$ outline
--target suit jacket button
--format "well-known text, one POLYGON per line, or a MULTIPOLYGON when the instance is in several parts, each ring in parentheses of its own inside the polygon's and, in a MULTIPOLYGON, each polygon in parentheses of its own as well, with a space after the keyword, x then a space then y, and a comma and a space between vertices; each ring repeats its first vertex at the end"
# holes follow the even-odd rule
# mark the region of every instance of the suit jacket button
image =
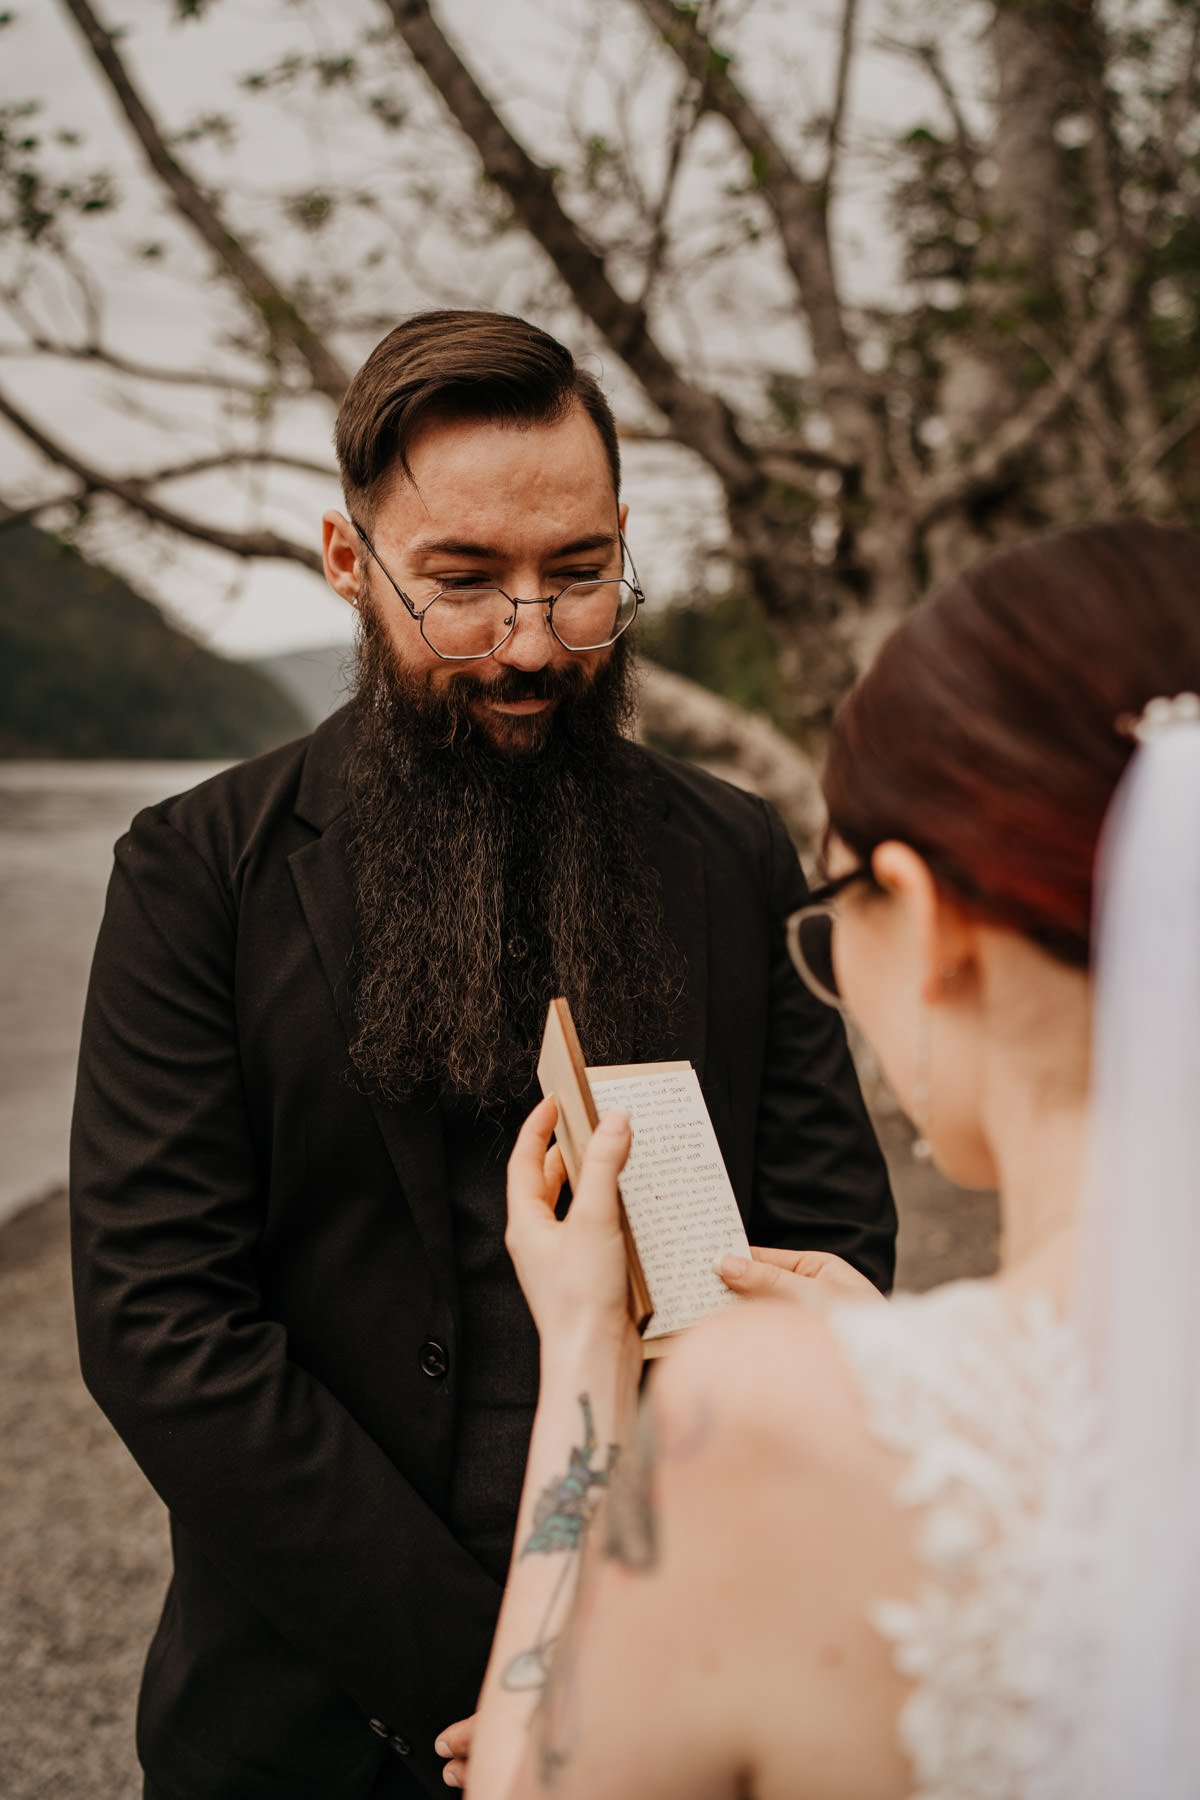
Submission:
POLYGON ((443 1379, 448 1372, 448 1354, 444 1347, 435 1341, 429 1340, 421 1346, 418 1356, 419 1365, 423 1373, 432 1379, 443 1379))
POLYGON ((390 1737, 390 1728, 386 1723, 377 1718, 372 1718, 368 1721, 371 1731, 378 1736, 386 1739, 390 1737))
POLYGON ((389 1739, 390 1745, 394 1752, 401 1756, 410 1755, 411 1749, 409 1742, 399 1735, 394 1735, 389 1739))

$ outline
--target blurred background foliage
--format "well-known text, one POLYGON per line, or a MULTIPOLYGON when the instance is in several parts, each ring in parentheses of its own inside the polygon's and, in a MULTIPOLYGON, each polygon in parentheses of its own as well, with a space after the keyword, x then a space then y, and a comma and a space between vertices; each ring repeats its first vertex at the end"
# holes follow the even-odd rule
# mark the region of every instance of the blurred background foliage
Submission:
POLYGON ((251 19, 233 0, 43 0, 82 48, 119 135, 55 110, 50 69, 0 112, 0 418, 26 460, 6 495, 11 524, 36 520, 117 561, 140 534, 160 570, 187 549, 232 569, 270 561, 315 570, 313 515, 333 498, 328 429, 347 375, 398 316, 423 304, 496 305, 538 318, 602 371, 619 413, 637 519, 688 554, 658 557, 643 698, 648 731, 768 788, 799 822, 811 803, 812 765, 836 700, 904 609, 982 549, 1013 536, 1127 509, 1200 523, 1200 2, 1193 0, 778 0, 521 0, 497 16, 475 0, 261 0, 251 19), (86 403, 75 417, 61 399, 72 379, 86 403))

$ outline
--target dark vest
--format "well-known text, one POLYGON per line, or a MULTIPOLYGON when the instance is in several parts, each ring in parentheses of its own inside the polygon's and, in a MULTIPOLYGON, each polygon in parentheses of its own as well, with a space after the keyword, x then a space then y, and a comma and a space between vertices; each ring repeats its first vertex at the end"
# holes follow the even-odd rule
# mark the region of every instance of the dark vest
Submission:
POLYGON ((527 1103, 478 1117, 473 1107, 451 1103, 443 1105, 446 1166, 460 1304, 457 1425, 448 1522, 456 1538, 498 1582, 506 1576, 538 1388, 538 1336, 504 1244, 506 1161, 519 1127, 538 1095, 531 1093, 527 1103))

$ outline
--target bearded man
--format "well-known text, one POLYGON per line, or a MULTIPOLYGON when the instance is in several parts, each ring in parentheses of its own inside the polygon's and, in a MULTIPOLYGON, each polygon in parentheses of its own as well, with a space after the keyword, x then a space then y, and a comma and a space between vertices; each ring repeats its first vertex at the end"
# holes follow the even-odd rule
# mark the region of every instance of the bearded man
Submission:
POLYGON ((505 1156, 535 1093, 535 1062, 547 1000, 568 996, 591 1062, 686 1058, 695 1064, 753 1242, 840 1252, 884 1287, 891 1277, 895 1212, 836 1017, 809 999, 787 962, 782 918, 803 899, 803 880, 778 818, 758 800, 631 743, 630 625, 644 599, 624 546, 616 427, 599 385, 545 332, 503 315, 434 312, 409 319, 383 340, 348 388, 336 432, 347 510, 323 521, 327 579, 360 613, 359 659, 352 703, 310 736, 144 812, 120 842, 88 1000, 73 1140, 73 1247, 82 1366, 90 1386, 170 1509, 174 1573, 143 1677, 137 1743, 153 1800, 343 1800, 443 1792, 434 1737, 473 1709, 505 1576, 537 1383, 537 1340, 503 1247, 505 1156))

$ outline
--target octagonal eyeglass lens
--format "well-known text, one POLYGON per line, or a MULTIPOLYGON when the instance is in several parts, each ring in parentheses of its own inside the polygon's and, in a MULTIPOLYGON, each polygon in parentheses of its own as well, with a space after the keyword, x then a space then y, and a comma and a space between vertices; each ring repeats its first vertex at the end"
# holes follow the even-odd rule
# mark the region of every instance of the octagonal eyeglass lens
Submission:
MULTIPOLYGON (((449 589, 436 597, 421 614, 421 629, 429 647, 444 658, 467 660, 488 656, 504 642, 513 627, 516 603, 495 587, 449 589)), ((638 597, 632 585, 620 578, 570 584, 548 603, 553 631, 565 648, 578 651, 608 647, 629 625, 637 613, 638 597)))
POLYGON ((797 972, 813 994, 826 1004, 838 1008, 842 1007, 833 955, 834 909, 832 903, 800 909, 787 920, 787 940, 790 957, 797 972))
POLYGON ((638 598, 632 586, 622 578, 575 583, 562 590, 554 601, 551 614, 553 628, 559 640, 567 649, 580 650, 605 647, 614 641, 632 621, 637 612, 638 598))

